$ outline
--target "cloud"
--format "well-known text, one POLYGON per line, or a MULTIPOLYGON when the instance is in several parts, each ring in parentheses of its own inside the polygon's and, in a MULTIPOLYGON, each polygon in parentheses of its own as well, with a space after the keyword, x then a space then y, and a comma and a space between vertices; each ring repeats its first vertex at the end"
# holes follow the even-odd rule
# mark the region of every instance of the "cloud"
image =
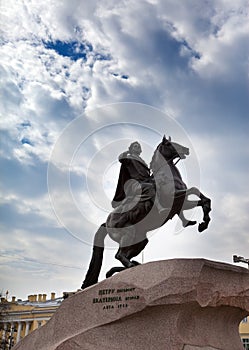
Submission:
MULTIPOLYGON (((172 256, 202 256, 229 261, 234 248, 237 254, 247 254, 246 217, 248 158, 247 143, 248 117, 248 12, 246 0, 209 0, 204 2, 188 1, 154 0, 139 2, 134 0, 122 1, 92 1, 66 0, 62 2, 5 0, 2 25, 1 60, 1 151, 3 207, 4 218, 2 230, 3 239, 8 234, 9 240, 2 239, 5 257, 4 266, 10 277, 2 276, 5 284, 22 293, 30 294, 24 286, 20 287, 22 279, 43 288, 38 276, 48 279, 53 277, 57 290, 71 286, 75 289, 82 272, 64 273, 61 263, 61 251, 66 252, 62 262, 69 266, 76 261, 85 268, 90 258, 90 246, 79 243, 84 238, 87 244, 92 240, 96 227, 104 221, 115 189, 119 167, 117 156, 127 148, 131 141, 138 140, 142 143, 144 159, 149 163, 154 150, 163 133, 170 134, 175 141, 190 147, 191 155, 179 167, 189 185, 200 186, 213 200, 212 222, 208 234, 198 236, 195 228, 186 228, 186 234, 174 234, 179 228, 174 220, 152 237, 145 254, 150 260, 172 256), (47 164, 54 170, 50 192, 56 199, 56 219, 49 202, 47 184, 47 164), (36 272, 35 283, 29 275, 33 268, 36 272), (44 262, 52 262, 50 271, 44 262), (160 111, 167 112, 164 117, 160 111)), ((106 249, 105 269, 113 263, 113 251, 106 249)), ((195 210, 192 215, 201 220, 201 213, 195 210)), ((114 244, 107 240, 108 247, 114 244)))

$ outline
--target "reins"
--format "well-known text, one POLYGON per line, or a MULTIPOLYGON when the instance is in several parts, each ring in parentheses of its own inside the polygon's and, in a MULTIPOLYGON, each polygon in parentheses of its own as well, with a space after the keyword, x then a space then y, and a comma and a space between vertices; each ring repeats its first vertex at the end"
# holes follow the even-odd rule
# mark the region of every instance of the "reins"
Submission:
POLYGON ((181 159, 181 157, 177 158, 179 159, 174 163, 175 167, 176 165, 181 159))
MULTIPOLYGON (((164 162, 163 165, 162 163, 158 169, 156 169, 155 173, 156 173, 164 166, 164 162)), ((167 160, 164 158, 166 160, 167 164, 173 160, 174 158, 174 156, 173 156, 168 160, 167 160)), ((175 167, 176 165, 181 159, 181 157, 179 157, 179 159, 174 163, 172 162, 175 167)), ((154 172, 152 169, 153 173, 154 175, 154 172)))

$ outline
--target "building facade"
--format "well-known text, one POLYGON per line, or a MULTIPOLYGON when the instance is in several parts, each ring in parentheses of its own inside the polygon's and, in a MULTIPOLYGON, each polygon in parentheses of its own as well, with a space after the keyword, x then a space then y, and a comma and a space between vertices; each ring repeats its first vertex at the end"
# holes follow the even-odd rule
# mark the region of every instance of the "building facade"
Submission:
POLYGON ((27 300, 23 301, 14 297, 9 301, 5 298, 1 298, 0 309, 0 350, 9 350, 24 337, 34 330, 45 324, 52 316, 63 300, 63 297, 57 298, 55 297, 55 293, 51 293, 51 299, 47 300, 47 294, 29 295, 27 300))
POLYGON ((243 319, 244 320, 240 323, 239 330, 240 334, 244 347, 247 350, 249 350, 249 317, 247 317, 243 319))

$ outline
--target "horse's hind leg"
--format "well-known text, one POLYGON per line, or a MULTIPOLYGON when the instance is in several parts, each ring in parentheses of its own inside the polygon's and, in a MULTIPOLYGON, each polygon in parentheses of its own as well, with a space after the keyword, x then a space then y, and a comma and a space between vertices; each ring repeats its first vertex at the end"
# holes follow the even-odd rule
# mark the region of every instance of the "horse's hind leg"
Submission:
POLYGON ((121 247, 116 254, 115 257, 118 260, 123 264, 125 268, 129 268, 134 266, 137 264, 132 263, 128 257, 128 254, 130 247, 121 247))
POLYGON ((130 259, 136 256, 144 249, 148 242, 148 239, 146 238, 141 241, 130 246, 122 247, 120 247, 115 257, 120 261, 121 261, 126 268, 129 268, 139 264, 138 263, 134 261, 131 261, 130 259))
POLYGON ((128 257, 127 258, 130 247, 120 247, 118 250, 118 251, 115 256, 115 258, 121 262, 124 266, 122 267, 114 267, 109 270, 106 274, 106 278, 111 277, 114 273, 123 271, 124 270, 131 267, 135 266, 136 264, 130 261, 130 260, 128 257))
MULTIPOLYGON (((131 246, 118 248, 119 249, 115 257, 122 262, 120 257, 124 257, 130 262, 131 266, 129 266, 130 267, 134 266, 139 265, 139 263, 135 261, 131 261, 129 260, 136 256, 144 249, 148 242, 148 240, 146 237, 145 239, 131 246)), ((114 273, 122 271, 128 268, 129 267, 127 266, 123 266, 125 267, 114 267, 107 272, 106 276, 107 278, 112 276, 114 273)))
MULTIPOLYGON (((148 242, 148 239, 146 238, 140 242, 137 243, 130 247, 130 248, 127 254, 127 257, 129 260, 136 256, 140 254, 140 252, 144 249, 148 242)), ((132 261, 133 264, 139 265, 139 263, 135 261, 132 261)))
POLYGON ((131 225, 131 226, 121 228, 122 232, 121 230, 122 235, 119 240, 119 249, 115 256, 115 258, 121 262, 124 266, 124 267, 129 268, 135 265, 127 258, 127 257, 130 247, 132 246, 136 236, 136 232, 135 227, 131 225))

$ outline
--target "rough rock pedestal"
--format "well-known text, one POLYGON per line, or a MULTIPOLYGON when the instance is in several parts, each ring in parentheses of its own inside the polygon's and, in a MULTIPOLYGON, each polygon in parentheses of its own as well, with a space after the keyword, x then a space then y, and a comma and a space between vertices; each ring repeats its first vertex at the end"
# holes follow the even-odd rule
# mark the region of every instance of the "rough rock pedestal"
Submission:
POLYGON ((75 294, 64 301, 47 324, 32 333, 15 346, 13 350, 128 350, 228 350, 243 350, 238 331, 239 322, 249 314, 249 270, 228 264, 199 259, 174 259, 170 260, 152 262, 129 269, 75 294))

